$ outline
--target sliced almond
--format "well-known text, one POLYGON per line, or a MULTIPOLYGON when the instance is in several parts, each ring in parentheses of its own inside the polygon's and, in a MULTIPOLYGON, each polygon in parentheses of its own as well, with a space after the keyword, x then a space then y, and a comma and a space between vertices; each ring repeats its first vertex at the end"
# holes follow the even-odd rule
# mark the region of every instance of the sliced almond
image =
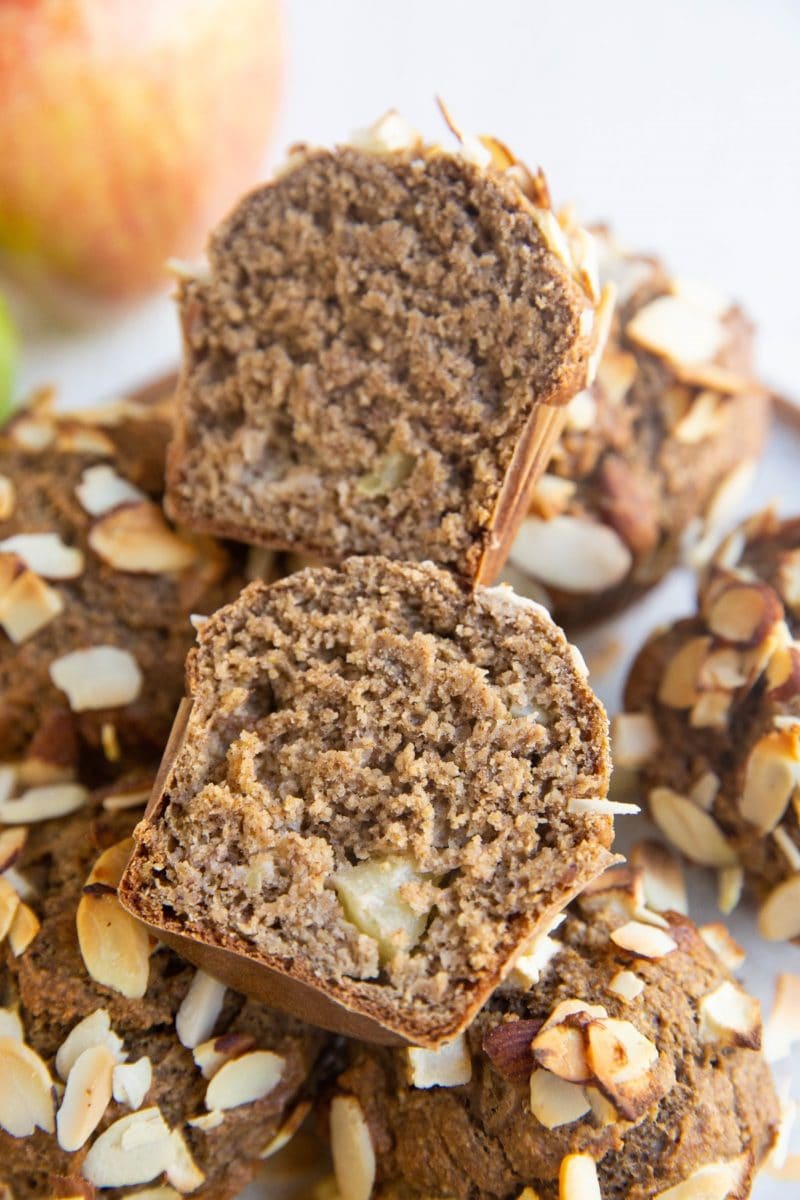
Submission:
POLYGON ((782 819, 795 790, 800 784, 800 727, 796 730, 773 730, 763 735, 756 743, 748 757, 742 794, 739 800, 739 810, 742 816, 762 834, 772 831, 782 819))
POLYGON ((645 986, 644 981, 631 970, 619 970, 608 983, 608 990, 628 1003, 633 1002, 642 992, 645 986))
POLYGON ((425 1089, 433 1087, 456 1087, 470 1082, 472 1075, 472 1060, 464 1034, 459 1034, 455 1039, 433 1051, 415 1047, 408 1048, 406 1052, 411 1086, 418 1089, 425 1089))
MULTIPOLYGON (((597 403, 592 393, 591 389, 587 388, 576 394, 567 404, 565 425, 566 429, 575 432, 586 432, 594 426, 597 416, 597 403)), ((571 489, 567 498, 567 504, 575 490, 575 484, 569 481, 559 479, 560 484, 571 483, 571 489)), ((557 506, 556 511, 564 511, 567 505, 557 506)), ((548 513, 544 512, 540 514, 547 517, 548 513)))
POLYGON ((6 475, 0 473, 0 521, 7 520, 13 513, 16 500, 16 490, 13 481, 6 475))
POLYGON ((783 600, 792 611, 800 613, 800 548, 788 552, 781 557, 777 575, 777 586, 783 600))
POLYGON ((794 874, 776 886, 761 905, 758 916, 758 927, 763 937, 769 941, 788 940, 800 936, 800 874, 794 874))
POLYGON ((121 880, 133 846, 133 837, 128 837, 104 850, 95 860, 86 879, 86 886, 99 883, 115 889, 121 880))
POLYGON ((789 973, 779 973, 776 980, 775 993, 772 1009, 764 1027, 763 1048, 765 1056, 770 1063, 790 1057, 795 1043, 800 1041, 800 976, 789 973))
POLYGON ((740 645, 753 646, 763 639, 770 628, 783 617, 782 605, 772 588, 760 582, 748 583, 735 583, 724 589, 708 610, 706 620, 710 629, 716 636, 740 645))
POLYGON ((721 405, 721 398, 718 393, 710 390, 702 390, 694 398, 688 410, 678 421, 671 432, 678 442, 688 445, 694 445, 717 434, 725 418, 726 409, 721 405))
POLYGON ((89 532, 88 541, 91 548, 103 561, 117 570, 133 573, 157 574, 184 571, 198 559, 198 548, 194 543, 173 532, 169 527, 159 506, 149 500, 114 509, 99 518, 89 532))
POLYGON ((25 903, 20 902, 13 917, 8 933, 9 944, 15 957, 18 957, 24 953, 36 937, 41 927, 40 921, 33 910, 25 903))
POLYGON ((181 1194, 186 1194, 196 1191, 205 1181, 205 1175, 195 1163, 182 1135, 178 1130, 173 1130, 170 1141, 171 1152, 165 1168, 165 1173, 168 1180, 181 1194))
POLYGON ((219 1110, 212 1110, 214 1111, 204 1113, 188 1120, 187 1124, 193 1128, 197 1128, 204 1132, 207 1132, 219 1127, 224 1122, 224 1113, 219 1110))
POLYGON ((745 952, 733 938, 725 925, 720 922, 713 922, 699 926, 698 930, 703 940, 729 970, 735 972, 742 966, 745 960, 745 952))
POLYGON ((226 1062, 213 1076, 206 1091, 205 1103, 208 1110, 225 1110, 262 1099, 278 1086, 286 1066, 286 1060, 270 1051, 255 1050, 226 1062))
POLYGON ((627 815, 636 815, 641 811, 639 806, 635 804, 593 797, 574 797, 568 801, 567 810, 573 814, 595 814, 604 816, 627 815))
POLYGON ((591 1106, 591 1110, 599 1128, 604 1128, 618 1121, 618 1114, 616 1109, 600 1090, 594 1087, 585 1087, 584 1091, 591 1106))
POLYGON ((24 1029, 17 1009, 8 1007, 0 1007, 0 1038, 14 1038, 20 1041, 24 1041, 24 1029))
POLYGON ((114 894, 87 893, 82 896, 78 905, 76 917, 79 945, 86 970, 95 982, 113 989, 129 999, 139 999, 146 993, 149 974, 150 941, 146 929, 124 910, 114 894))
POLYGON ((63 1098, 56 1117, 57 1139, 62 1149, 68 1152, 74 1152, 82 1147, 100 1123, 112 1095, 112 1072, 114 1068, 114 1056, 105 1046, 95 1046, 84 1050, 70 1070, 63 1098))
POLYGON ((738 865, 737 857, 715 820, 686 797, 668 788, 659 787, 652 790, 649 795, 650 812, 653 820, 667 839, 691 860, 702 865, 718 867, 733 867, 738 865))
POLYGON ((208 1040, 193 1048, 193 1058, 205 1079, 210 1080, 223 1064, 256 1048, 256 1041, 251 1035, 240 1032, 230 1032, 208 1040))
POLYGON ((63 611, 64 603, 60 594, 32 571, 23 569, 0 594, 0 624, 13 644, 18 645, 44 628, 63 611))
POLYGON ((678 859, 669 848, 652 840, 646 839, 637 843, 630 852, 629 859, 632 866, 641 870, 645 901, 648 906, 657 912, 674 911, 686 915, 688 911, 688 902, 685 878, 678 859))
POLYGON ((105 796, 102 803, 105 811, 114 812, 145 806, 150 797, 151 791, 150 787, 128 791, 115 792, 105 796))
POLYGON ((718 885, 718 893, 717 902, 719 910, 724 915, 729 915, 737 906, 742 894, 744 883, 744 870, 739 866, 722 867, 717 873, 718 885))
POLYGON ((369 127, 355 132, 350 139, 350 145, 369 154, 380 155, 422 149, 422 137, 405 119, 397 110, 391 109, 369 127))
POLYGON ((597 1083, 602 1091, 622 1115, 631 1120, 636 1120, 657 1097, 656 1085, 650 1071, 658 1060, 658 1051, 655 1045, 629 1021, 612 1018, 593 1020, 586 1028, 587 1061, 597 1083))
POLYGON ((750 1172, 749 1155, 743 1155, 738 1158, 706 1164, 698 1168, 685 1180, 659 1193, 653 1200, 738 1200, 746 1195, 745 1189, 750 1172))
POLYGON ((7 431, 14 443, 25 451, 32 453, 40 452, 52 443, 55 433, 55 422, 46 416, 38 417, 22 415, 9 424, 7 431))
POLYGON ((7 878, 0 876, 0 943, 4 940, 11 927, 20 903, 19 895, 7 878))
POLYGON ((609 345, 601 358, 597 372, 597 382, 611 404, 618 405, 624 400, 638 373, 638 365, 634 355, 609 345))
POLYGON ((66 1080, 74 1064, 84 1051, 92 1047, 103 1046, 110 1051, 115 1063, 122 1062, 125 1056, 122 1050, 122 1040, 111 1030, 109 1012, 105 1009, 97 1009, 75 1025, 62 1043, 56 1055, 55 1064, 56 1070, 61 1079, 66 1080))
POLYGON ((84 806, 89 796, 89 791, 81 785, 72 783, 58 783, 29 789, 17 798, 0 805, 0 823, 17 825, 23 823, 32 823, 55 819, 76 811, 84 806))
POLYGON ((530 1076, 530 1106, 532 1115, 547 1129, 553 1129, 574 1122, 590 1111, 591 1106, 582 1087, 564 1080, 544 1069, 538 1067, 530 1076))
POLYGON ((173 1150, 170 1131, 156 1105, 127 1115, 117 1120, 101 1133, 89 1149, 81 1168, 84 1178, 99 1188, 121 1187, 150 1182, 162 1173, 172 1160, 173 1150))
POLYGON ((355 1096, 339 1095, 334 1097, 330 1109, 330 1129, 331 1149, 336 1183, 342 1200, 368 1200, 371 1195, 376 1173, 376 1157, 368 1126, 359 1102, 355 1096))
POLYGON ((513 967, 508 977, 510 982, 525 990, 529 989, 538 983, 552 961, 563 950, 563 944, 556 939, 544 934, 535 939, 516 959, 513 967))
POLYGON ((709 770, 703 773, 692 786, 688 798, 696 805, 706 811, 710 811, 719 791, 721 781, 715 772, 709 770))
POLYGON ((759 1050, 761 1043, 761 1018, 759 1002, 727 979, 711 992, 702 997, 699 1003, 699 1030, 701 1041, 725 1045, 735 1045, 759 1050))
POLYGON ((615 767, 620 767, 637 769, 653 758, 660 748, 660 739, 654 719, 649 713, 618 713, 611 721, 611 732, 613 760, 615 767))
POLYGON ((698 690, 707 691, 733 691, 747 682, 744 654, 740 649, 732 646, 725 646, 710 651, 701 666, 697 681, 698 690))
POLYGON ((542 1025, 540 1030, 544 1031, 564 1022, 568 1017, 581 1014, 590 1018, 600 1018, 607 1017, 608 1013, 604 1006, 592 1004, 577 998, 569 998, 558 1003, 542 1025))
POLYGON ((20 1138, 31 1136, 37 1127, 49 1133, 54 1133, 55 1119, 52 1082, 45 1063, 32 1049, 16 1037, 0 1037, 0 1127, 13 1137, 20 1138))
POLYGON ((535 1061, 538 1065, 559 1078, 571 1083, 584 1084, 590 1082, 591 1074, 586 1059, 583 1026, 588 1019, 584 1013, 582 1018, 578 1015, 573 1015, 564 1022, 542 1030, 534 1039, 531 1045, 531 1050, 535 1061))
POLYGON ((141 692, 143 677, 137 662, 130 652, 111 645, 100 645, 70 652, 53 661, 50 666, 50 676, 55 686, 66 693, 71 710, 77 712, 119 707, 135 702, 141 692))
POLYGON ((152 1064, 149 1056, 144 1056, 133 1063, 116 1063, 113 1068, 112 1079, 112 1092, 114 1100, 135 1110, 140 1108, 152 1083, 152 1064))
POLYGON ((279 1130, 258 1155, 259 1159, 268 1159, 281 1150, 288 1144, 302 1125, 311 1110, 312 1106, 310 1101, 301 1101, 291 1112, 279 1130))
POLYGON ((559 515, 545 521, 531 515, 524 520, 510 553, 510 562, 546 585, 581 594, 597 593, 617 585, 626 577, 632 566, 631 552, 615 531, 610 526, 578 517, 559 515))
POLYGON ((176 1014, 175 1023, 179 1040, 183 1046, 192 1049, 210 1037, 223 1006, 226 992, 226 986, 200 970, 197 970, 176 1014))
POLYGON ((15 535, 0 541, 0 552, 18 556, 28 568, 40 577, 50 580, 66 580, 78 577, 83 572, 84 560, 81 550, 66 545, 57 533, 31 533, 15 535))
POLYGON ((576 485, 573 481, 565 479, 553 474, 545 473, 537 480, 536 488, 531 498, 531 511, 536 515, 546 520, 566 511, 576 491, 576 485))
POLYGON ((642 307, 626 325, 626 336, 644 348, 674 364, 685 366, 710 363, 729 341, 729 334, 717 316, 679 296, 661 296, 642 307))
POLYGON ((559 1173, 559 1200, 602 1200, 602 1198, 595 1160, 589 1154, 569 1154, 562 1160, 559 1173))
POLYGON ((116 450, 114 443, 107 435, 98 429, 94 429, 77 425, 73 426, 60 427, 56 437, 56 448, 59 452, 66 453, 86 454, 94 456, 107 457, 114 455, 116 450))
POLYGON ((677 949, 677 944, 673 938, 663 930, 652 925, 633 920, 610 933, 610 939, 618 946, 638 956, 655 959, 663 957, 677 949))
POLYGON ((692 728, 713 728, 724 729, 728 723, 729 715, 733 700, 732 693, 726 689, 702 692, 692 707, 689 720, 692 728))
POLYGON ((93 516, 100 516, 123 504, 136 503, 147 499, 144 493, 120 476, 112 466, 102 464, 87 468, 82 474, 81 479, 75 489, 78 500, 86 511, 93 516))
POLYGON ((690 639, 682 645, 669 661, 660 682, 657 695, 660 703, 679 709, 691 708, 701 697, 697 685, 700 671, 711 646, 711 639, 705 636, 698 636, 690 639))

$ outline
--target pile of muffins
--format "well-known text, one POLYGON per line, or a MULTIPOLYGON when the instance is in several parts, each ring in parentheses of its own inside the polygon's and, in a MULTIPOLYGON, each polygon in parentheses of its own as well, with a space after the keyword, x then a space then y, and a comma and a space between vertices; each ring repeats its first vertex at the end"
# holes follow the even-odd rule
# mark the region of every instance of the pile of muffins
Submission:
POLYGON ((277 179, 247 196, 211 236, 207 266, 179 269, 184 356, 179 380, 91 411, 56 414, 50 394, 37 395, 0 433, 0 1198, 234 1198, 268 1160, 312 1131, 334 1174, 306 1188, 330 1200, 740 1200, 781 1137, 781 1109, 763 1052, 760 1007, 734 978, 743 956, 721 922, 698 928, 689 919, 678 858, 661 843, 642 842, 626 862, 612 851, 614 816, 640 810, 610 789, 612 757, 666 839, 688 859, 718 870, 722 911, 752 896, 765 939, 800 940, 800 522, 763 512, 719 540, 752 475, 768 423, 768 399, 754 377, 750 326, 740 308, 552 209, 546 181, 495 139, 456 134, 456 150, 428 145, 394 112, 335 152, 295 146, 277 179), (621 611, 681 561, 699 569, 698 613, 654 634, 636 658, 612 739, 580 654, 563 633, 621 611))

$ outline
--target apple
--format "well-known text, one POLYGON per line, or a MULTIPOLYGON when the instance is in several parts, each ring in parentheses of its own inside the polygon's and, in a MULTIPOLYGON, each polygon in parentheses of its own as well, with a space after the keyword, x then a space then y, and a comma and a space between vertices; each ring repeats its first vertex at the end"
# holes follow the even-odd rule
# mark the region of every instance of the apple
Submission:
POLYGON ((38 288, 45 282, 103 299, 130 298, 166 281, 165 260, 170 256, 189 257, 199 252, 209 228, 261 173, 266 147, 275 122, 282 75, 283 33, 280 0, 1 0, 0 5, 0 261, 13 275, 38 288))
POLYGON ((18 340, 8 307, 2 295, 0 295, 0 427, 12 409, 15 373, 18 353, 18 340))

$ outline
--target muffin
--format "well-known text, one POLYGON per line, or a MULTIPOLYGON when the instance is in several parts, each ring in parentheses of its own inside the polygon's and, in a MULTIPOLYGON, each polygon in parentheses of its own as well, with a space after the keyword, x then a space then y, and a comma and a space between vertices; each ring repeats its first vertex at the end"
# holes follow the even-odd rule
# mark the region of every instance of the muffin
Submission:
POLYGON ((626 712, 615 720, 615 762, 638 771, 642 793, 647 797, 652 818, 664 833, 689 859, 720 870, 722 907, 730 911, 745 880, 759 907, 759 929, 769 940, 800 939, 800 584, 800 518, 782 520, 770 509, 744 522, 722 544, 700 586, 697 613, 652 634, 632 666, 625 693, 626 712))
POLYGON ((533 493, 530 510, 511 550, 506 579, 547 605, 560 623, 577 627, 618 612, 655 584, 683 558, 696 565, 707 560, 731 511, 747 490, 762 446, 768 414, 767 395, 754 379, 752 326, 735 303, 670 275, 657 259, 624 251, 607 230, 597 231, 601 281, 615 283, 618 305, 594 386, 580 393, 567 407, 566 427, 533 493))
POLYGON ((0 950, 0 1192, 17 1200, 73 1195, 139 1196, 139 1185, 160 1182, 179 1192, 216 1200, 234 1197, 255 1173, 263 1157, 291 1134, 309 1108, 303 1092, 322 1039, 299 1022, 228 991, 157 943, 118 905, 116 886, 130 843, 141 779, 102 796, 94 792, 79 811, 62 820, 40 820, 30 811, 27 824, 2 828, 0 840, 0 931, 7 940, 0 950))
POLYGON ((534 943, 465 1033, 438 1052, 380 1049, 350 1044, 350 1066, 340 1075, 330 1106, 329 1127, 339 1192, 344 1200, 369 1196, 405 1200, 433 1196, 465 1200, 594 1200, 671 1200, 688 1196, 748 1197, 754 1172, 772 1145, 779 1119, 778 1104, 766 1062, 759 1051, 761 1031, 758 1004, 742 990, 688 919, 669 910, 661 916, 645 907, 638 873, 617 867, 576 900, 555 933, 534 943))
POLYGON ((610 862, 614 807, 606 799, 608 768, 605 713, 586 682, 584 665, 544 610, 504 588, 471 590, 434 565, 355 557, 336 568, 307 569, 269 586, 256 582, 202 626, 188 664, 188 704, 162 766, 162 785, 136 835, 136 847, 120 890, 121 902, 161 936, 216 975, 326 1027, 368 1038, 436 1045, 462 1029, 510 967, 518 948, 552 919, 581 888, 610 862))
POLYGON ((607 329, 611 294, 598 306, 591 240, 580 228, 565 236, 554 219, 544 176, 531 174, 494 139, 467 139, 456 154, 428 145, 393 112, 351 145, 329 150, 295 147, 276 180, 249 193, 210 237, 208 270, 181 280, 178 295, 185 343, 175 436, 168 455, 170 512, 193 528, 337 562, 352 554, 435 561, 470 579, 491 582, 505 558, 510 539, 563 418, 563 405, 589 382, 607 329))
POLYGON ((93 412, 55 415, 46 396, 16 415, 0 432, 0 762, 24 762, 23 776, 32 784, 81 773, 83 778, 105 780, 148 759, 155 762, 162 752, 182 690, 184 660, 194 636, 189 617, 192 612, 206 612, 237 593, 242 581, 239 569, 218 542, 176 529, 165 520, 161 506, 165 454, 172 421, 172 401, 123 400, 93 412))

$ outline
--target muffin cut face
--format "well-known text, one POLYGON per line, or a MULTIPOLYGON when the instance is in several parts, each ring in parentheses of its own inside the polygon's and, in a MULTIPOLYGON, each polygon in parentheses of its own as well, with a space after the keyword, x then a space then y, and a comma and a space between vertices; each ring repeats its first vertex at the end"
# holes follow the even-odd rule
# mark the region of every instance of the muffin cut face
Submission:
POLYGON ((558 408, 584 386, 600 331, 592 272, 582 266, 586 242, 575 239, 575 255, 554 219, 543 179, 520 173, 519 163, 506 171, 412 141, 402 150, 378 152, 351 147, 297 151, 277 180, 249 194, 210 238, 208 276, 184 279, 178 289, 184 335, 184 365, 178 393, 179 419, 168 462, 171 509, 194 527, 338 561, 355 553, 438 562, 471 579, 491 581, 563 416, 558 408))
POLYGON ((163 790, 137 833, 137 845, 121 889, 122 902, 163 936, 184 935, 183 951, 244 989, 286 1005, 319 1024, 375 1039, 437 1045, 465 1025, 510 965, 518 948, 609 862, 613 829, 605 796, 608 772, 605 716, 563 636, 542 610, 505 589, 467 591, 449 574, 429 564, 396 564, 380 558, 355 558, 339 569, 309 569, 269 587, 256 583, 204 625, 187 671, 192 710, 176 751, 167 754, 163 790))

